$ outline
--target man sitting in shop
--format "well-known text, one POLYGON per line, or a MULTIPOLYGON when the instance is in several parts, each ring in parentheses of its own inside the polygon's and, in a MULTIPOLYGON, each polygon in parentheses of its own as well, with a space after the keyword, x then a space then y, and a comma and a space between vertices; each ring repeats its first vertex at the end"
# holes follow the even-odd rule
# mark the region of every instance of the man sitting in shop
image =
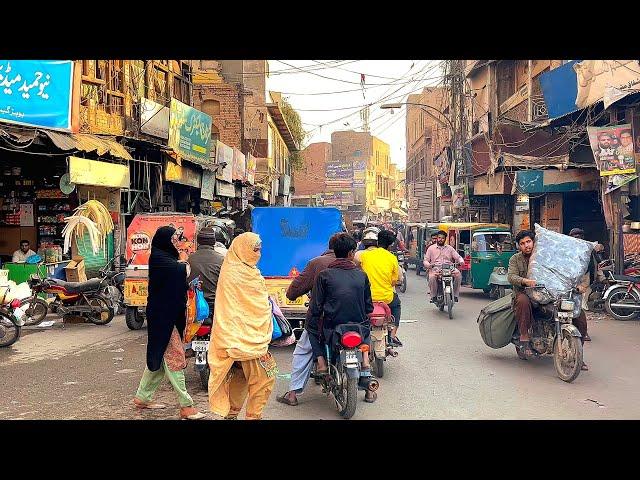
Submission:
POLYGON ((25 263, 26 259, 33 255, 36 255, 36 253, 30 249, 30 242, 27 240, 21 240, 20 245, 20 249, 15 251, 13 254, 12 261, 14 263, 25 263))

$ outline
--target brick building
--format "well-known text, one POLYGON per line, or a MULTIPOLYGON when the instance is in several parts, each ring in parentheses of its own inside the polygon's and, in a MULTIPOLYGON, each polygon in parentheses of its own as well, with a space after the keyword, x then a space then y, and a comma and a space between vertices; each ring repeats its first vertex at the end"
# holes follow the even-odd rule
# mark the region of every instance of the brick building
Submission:
POLYGON ((332 147, 331 143, 325 142, 319 142, 308 145, 303 151, 302 154, 304 161, 304 165, 301 170, 294 172, 295 198, 307 199, 311 196, 315 196, 326 191, 326 185, 325 176, 327 163, 332 159, 332 147))

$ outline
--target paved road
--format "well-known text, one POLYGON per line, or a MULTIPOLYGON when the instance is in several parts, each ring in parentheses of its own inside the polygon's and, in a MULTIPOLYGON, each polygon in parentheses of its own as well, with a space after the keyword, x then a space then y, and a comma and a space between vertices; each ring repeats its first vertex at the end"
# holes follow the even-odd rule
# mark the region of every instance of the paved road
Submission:
MULTIPOLYGON (((590 317, 589 327, 593 342, 585 344, 585 359, 591 367, 573 383, 567 384, 556 378, 551 356, 525 362, 518 359, 512 346, 494 351, 483 344, 476 326, 477 313, 488 301, 480 292, 464 291, 451 321, 425 301, 425 279, 410 271, 408 292, 402 296, 404 320, 398 333, 404 344, 398 358, 387 361, 377 403, 360 403, 354 419, 640 419, 640 377, 637 373, 637 360, 640 356, 640 322, 618 322, 605 317, 590 317)), ((19 342, 12 347, 0 350, 0 419, 177 419, 177 400, 168 385, 162 385, 157 399, 176 407, 154 412, 136 412, 130 403, 144 367, 146 331, 128 331, 122 317, 117 317, 107 326, 57 324, 47 329, 27 328, 19 342)), ((275 350, 280 372, 274 393, 265 411, 265 419, 338 419, 333 403, 312 383, 296 408, 276 403, 274 396, 287 390, 292 347, 275 350)), ((198 407, 207 409, 207 394, 202 389, 191 362, 187 370, 187 385, 198 407)))

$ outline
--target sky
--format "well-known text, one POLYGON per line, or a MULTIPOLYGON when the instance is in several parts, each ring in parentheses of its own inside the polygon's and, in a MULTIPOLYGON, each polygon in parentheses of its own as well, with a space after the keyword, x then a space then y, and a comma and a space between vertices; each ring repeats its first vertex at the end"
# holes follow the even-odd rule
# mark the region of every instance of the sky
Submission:
POLYGON ((394 111, 380 109, 381 104, 405 102, 408 94, 421 92, 423 87, 435 85, 441 81, 442 71, 440 61, 423 60, 269 60, 270 75, 267 81, 267 90, 280 92, 299 113, 305 129, 309 134, 305 144, 320 142, 330 142, 332 131, 351 130, 362 131, 361 110, 370 103, 369 118, 370 132, 390 145, 391 160, 403 169, 406 163, 405 132, 406 106, 394 111), (365 74, 364 91, 361 85, 361 74, 365 74))

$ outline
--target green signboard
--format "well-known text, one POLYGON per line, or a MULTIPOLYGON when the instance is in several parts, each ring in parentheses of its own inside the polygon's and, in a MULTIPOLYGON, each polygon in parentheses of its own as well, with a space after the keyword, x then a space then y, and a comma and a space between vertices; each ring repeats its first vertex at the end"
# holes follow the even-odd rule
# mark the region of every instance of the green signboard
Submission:
POLYGON ((177 100, 172 97, 170 107, 170 117, 168 146, 185 159, 200 162, 210 163, 210 148, 212 117, 177 100))

